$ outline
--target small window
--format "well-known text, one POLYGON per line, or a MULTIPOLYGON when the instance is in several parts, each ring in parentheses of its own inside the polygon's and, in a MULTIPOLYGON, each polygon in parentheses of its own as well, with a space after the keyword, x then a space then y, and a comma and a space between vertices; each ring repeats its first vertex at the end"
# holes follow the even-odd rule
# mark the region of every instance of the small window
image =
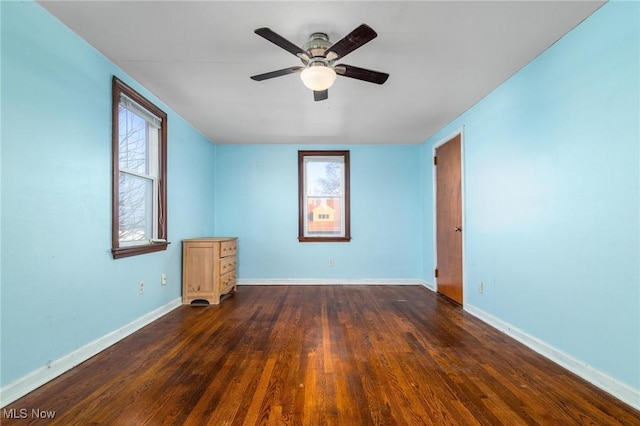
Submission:
POLYGON ((124 257, 163 250, 167 248, 166 194, 167 114, 117 78, 113 77, 112 89, 113 101, 112 133, 113 171, 112 184, 113 188, 112 213, 112 253, 114 258, 124 257))
POLYGON ((299 234, 298 238, 300 242, 347 242, 351 240, 350 229, 349 151, 298 151, 299 185, 299 234))

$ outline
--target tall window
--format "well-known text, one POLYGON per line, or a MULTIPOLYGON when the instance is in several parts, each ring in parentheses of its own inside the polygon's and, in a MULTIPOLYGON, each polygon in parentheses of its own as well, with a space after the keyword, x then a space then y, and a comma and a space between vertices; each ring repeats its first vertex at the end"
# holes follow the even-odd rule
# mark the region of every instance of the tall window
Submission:
POLYGON ((117 78, 113 77, 112 87, 113 103, 112 134, 113 168, 112 251, 113 257, 118 258, 163 250, 167 248, 166 192, 167 116, 164 112, 117 78))
POLYGON ((350 229, 349 151, 298 151, 299 185, 299 242, 347 242, 351 240, 350 229))

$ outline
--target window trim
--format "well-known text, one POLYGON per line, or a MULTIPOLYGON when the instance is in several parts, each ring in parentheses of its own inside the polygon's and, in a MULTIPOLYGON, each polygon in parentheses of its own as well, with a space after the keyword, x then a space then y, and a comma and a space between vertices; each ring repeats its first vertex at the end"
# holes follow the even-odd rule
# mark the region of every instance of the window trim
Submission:
POLYGON ((114 75, 112 81, 112 247, 111 251, 114 259, 166 250, 168 245, 167 220, 167 114, 114 75), (125 95, 162 120, 159 131, 158 156, 158 188, 157 201, 158 209, 157 216, 154 212, 154 219, 157 219, 157 239, 165 241, 154 242, 150 241, 145 244, 120 246, 119 233, 119 106, 121 93, 125 95))
POLYGON ((314 150, 306 151, 302 150, 298 152, 298 180, 299 224, 298 242, 348 242, 351 240, 350 227, 350 158, 348 150, 314 150), (322 237, 318 236, 309 237, 304 235, 305 221, 305 205, 306 201, 305 190, 305 169, 304 165, 305 157, 313 157, 311 156, 326 157, 342 157, 344 166, 344 236, 337 237, 333 236, 322 237))

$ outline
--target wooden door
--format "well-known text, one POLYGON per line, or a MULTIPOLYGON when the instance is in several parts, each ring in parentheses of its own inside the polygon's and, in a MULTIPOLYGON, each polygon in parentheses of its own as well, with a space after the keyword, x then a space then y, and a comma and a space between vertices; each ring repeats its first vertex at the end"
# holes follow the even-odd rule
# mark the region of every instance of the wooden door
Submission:
POLYGON ((436 156, 434 160, 436 175, 436 255, 437 259, 436 278, 438 292, 446 296, 461 305, 463 301, 462 264, 462 219, 461 196, 461 136, 458 135, 436 149, 436 156))

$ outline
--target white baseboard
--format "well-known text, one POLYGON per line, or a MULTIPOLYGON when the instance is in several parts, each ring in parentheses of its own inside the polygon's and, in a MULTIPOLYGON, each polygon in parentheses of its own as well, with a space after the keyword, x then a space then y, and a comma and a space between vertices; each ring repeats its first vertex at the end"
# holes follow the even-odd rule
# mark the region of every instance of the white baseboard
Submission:
POLYGON ((426 282, 421 279, 353 279, 349 278, 341 279, 326 279, 322 278, 296 279, 285 278, 281 279, 237 279, 237 284, 240 285, 421 285, 426 286, 426 282))
POLYGON ((165 305, 102 337, 58 359, 52 361, 0 389, 0 408, 4 407, 64 373, 140 329, 170 312, 181 305, 181 299, 177 298, 165 305))
POLYGON ((436 292, 435 284, 425 281, 424 280, 422 285, 428 289, 434 292, 436 292))
POLYGON ((466 304, 464 310, 497 329, 501 331, 540 354, 584 379, 620 400, 636 409, 640 410, 640 390, 621 382, 594 368, 587 363, 576 358, 536 338, 490 314, 472 305, 466 304))

